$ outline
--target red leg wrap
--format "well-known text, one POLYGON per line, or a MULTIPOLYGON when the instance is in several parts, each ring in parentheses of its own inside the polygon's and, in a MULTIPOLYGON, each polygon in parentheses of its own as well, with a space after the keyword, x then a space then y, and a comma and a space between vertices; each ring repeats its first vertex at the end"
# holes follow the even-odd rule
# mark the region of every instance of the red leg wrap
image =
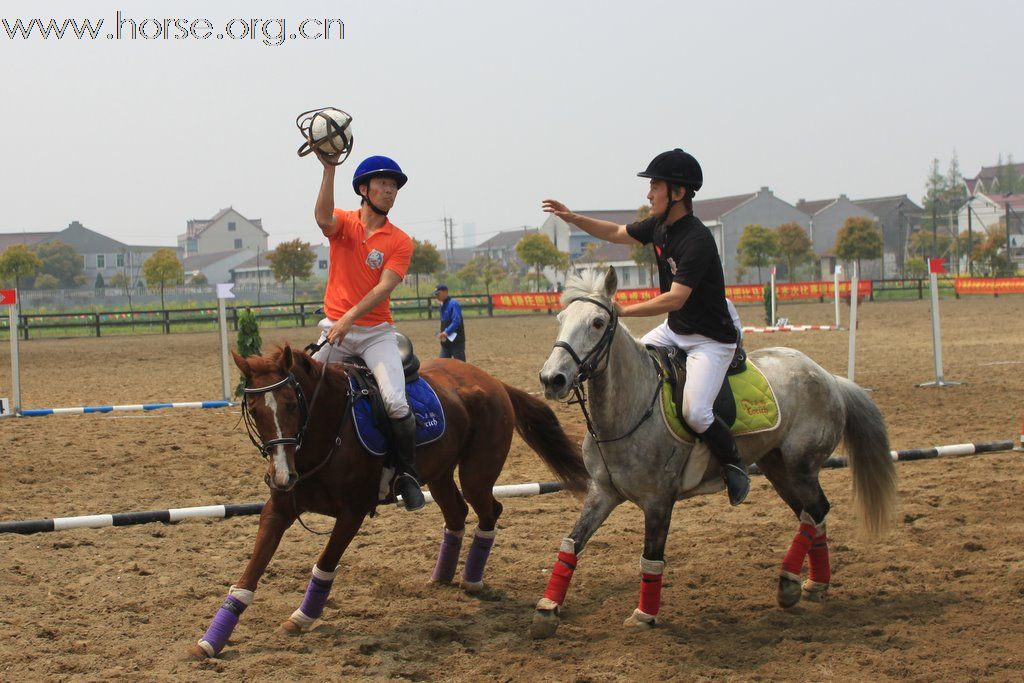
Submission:
POLYGON ((823 534, 815 538, 810 549, 808 558, 809 562, 809 579, 817 583, 828 584, 830 581, 830 566, 827 539, 827 535, 823 534))
POLYGON ((554 566, 545 592, 544 597, 560 605, 564 602, 567 591, 577 563, 577 556, 573 553, 560 551, 554 566))
POLYGON ((657 615, 660 609, 660 605, 662 584, 662 574, 655 574, 641 573, 641 587, 639 604, 638 609, 646 614, 653 616, 657 615))
POLYGON ((814 525, 806 523, 801 523, 799 530, 794 538, 782 564, 782 570, 791 574, 799 576, 802 571, 804 560, 812 545, 816 530, 814 525))

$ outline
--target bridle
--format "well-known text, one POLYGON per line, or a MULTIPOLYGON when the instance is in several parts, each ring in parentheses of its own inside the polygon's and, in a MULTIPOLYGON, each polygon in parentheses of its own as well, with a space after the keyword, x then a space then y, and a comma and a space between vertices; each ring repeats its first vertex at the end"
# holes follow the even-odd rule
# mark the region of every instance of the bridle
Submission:
POLYGON ((570 355, 577 365, 577 371, 570 384, 575 398, 569 401, 568 405, 580 404, 587 426, 588 432, 600 449, 600 444, 618 441, 630 436, 653 415, 664 377, 660 368, 656 366, 658 377, 656 388, 647 409, 638 422, 627 432, 617 437, 606 439, 599 438, 588 410, 585 383, 604 372, 608 366, 611 348, 618 325, 618 315, 614 307, 606 305, 603 301, 589 297, 580 297, 568 303, 582 301, 596 305, 609 314, 609 320, 601 337, 595 345, 581 358, 568 342, 559 340, 554 342, 553 347, 563 349, 570 355))
MULTIPOLYGON (((271 449, 277 446, 294 446, 296 455, 299 453, 306 430, 309 425, 309 418, 319 396, 327 371, 329 359, 328 355, 311 400, 307 403, 302 386, 290 370, 285 378, 269 386, 256 388, 244 387, 243 392, 245 397, 270 393, 289 386, 293 388, 298 400, 300 415, 300 426, 295 436, 275 438, 264 442, 245 399, 242 403, 242 413, 249 438, 259 451, 264 459, 271 459, 271 449)), ((288 486, 282 487, 275 484, 267 472, 264 477, 264 481, 271 490, 278 493, 292 492, 299 483, 307 479, 323 468, 330 460, 342 441, 341 437, 351 411, 346 409, 337 434, 331 447, 321 461, 310 470, 300 475, 288 486)), ((353 395, 350 386, 347 391, 347 405, 351 405, 353 395)))

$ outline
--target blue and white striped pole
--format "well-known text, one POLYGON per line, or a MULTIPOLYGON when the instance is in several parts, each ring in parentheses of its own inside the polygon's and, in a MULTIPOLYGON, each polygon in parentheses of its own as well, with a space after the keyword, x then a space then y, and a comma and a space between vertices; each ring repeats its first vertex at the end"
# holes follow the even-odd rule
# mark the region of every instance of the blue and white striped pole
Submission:
POLYGON ((28 409, 20 412, 21 417, 36 417, 63 414, 81 414, 104 413, 128 411, 151 411, 170 408, 215 408, 228 407, 234 405, 231 401, 203 401, 201 402, 165 402, 140 404, 89 406, 58 408, 28 409))

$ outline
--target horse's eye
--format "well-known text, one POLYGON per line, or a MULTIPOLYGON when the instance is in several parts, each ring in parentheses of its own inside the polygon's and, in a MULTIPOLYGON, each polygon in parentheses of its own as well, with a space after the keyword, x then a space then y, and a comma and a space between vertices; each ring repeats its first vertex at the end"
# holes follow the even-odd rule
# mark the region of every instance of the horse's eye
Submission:
POLYGON ((605 323, 603 319, 597 318, 599 319, 595 319, 592 325, 595 330, 599 330, 604 327, 605 323))

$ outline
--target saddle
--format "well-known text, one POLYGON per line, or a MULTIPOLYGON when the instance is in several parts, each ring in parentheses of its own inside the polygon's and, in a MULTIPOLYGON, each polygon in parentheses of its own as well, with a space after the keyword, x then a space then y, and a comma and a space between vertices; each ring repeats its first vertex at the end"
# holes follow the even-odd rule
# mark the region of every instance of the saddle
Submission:
MULTIPOLYGON (((687 425, 682 413, 683 399, 683 390, 686 378, 686 352, 678 348, 647 345, 646 349, 660 370, 664 382, 670 386, 677 417, 681 424, 687 425)), ((741 343, 738 343, 735 353, 712 408, 714 414, 721 419, 728 427, 732 428, 737 418, 737 408, 729 378, 729 376, 743 373, 747 368, 747 357, 741 343)))

